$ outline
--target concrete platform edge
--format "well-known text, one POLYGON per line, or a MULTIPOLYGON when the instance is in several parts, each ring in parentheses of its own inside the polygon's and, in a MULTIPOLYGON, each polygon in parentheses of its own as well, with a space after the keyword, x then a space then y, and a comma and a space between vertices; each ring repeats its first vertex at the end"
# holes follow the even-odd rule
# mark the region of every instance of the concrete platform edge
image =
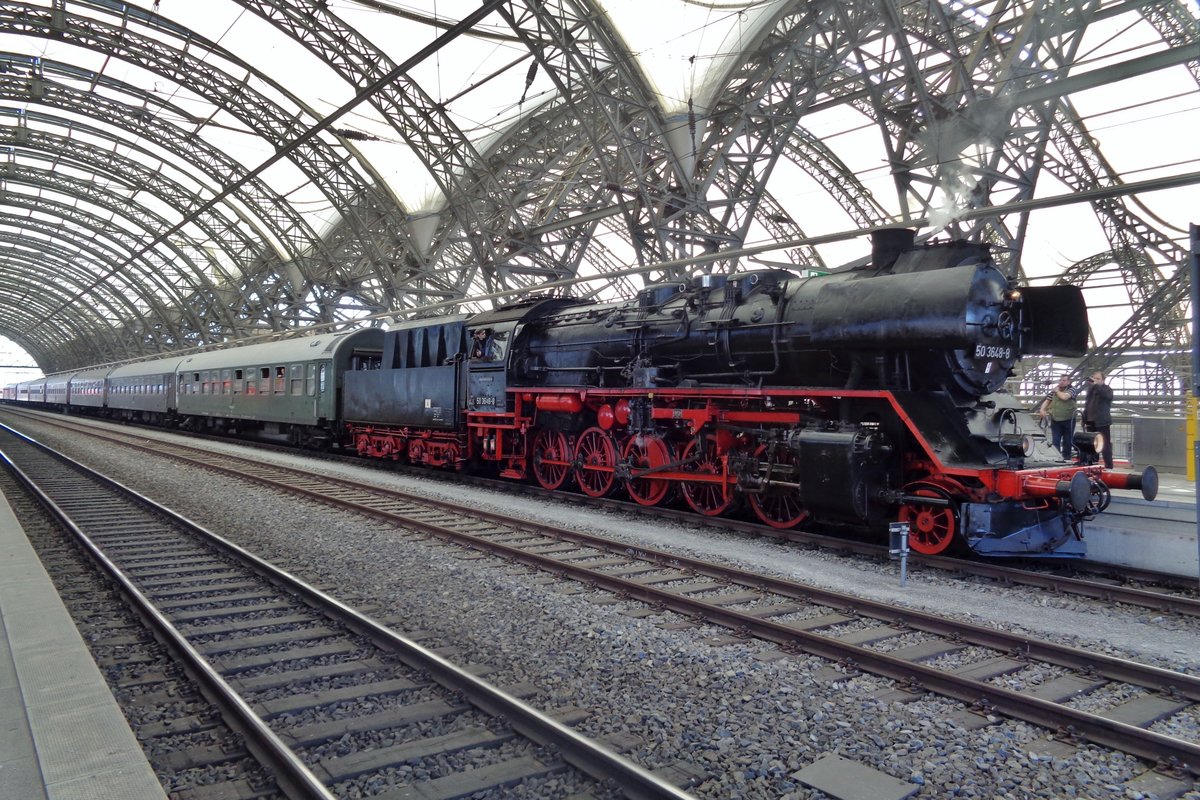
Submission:
POLYGON ((165 794, 50 579, 4 498, 0 495, 0 634, 0 696, 4 700, 0 726, 0 796, 39 798, 50 800, 116 800, 164 798, 165 794))

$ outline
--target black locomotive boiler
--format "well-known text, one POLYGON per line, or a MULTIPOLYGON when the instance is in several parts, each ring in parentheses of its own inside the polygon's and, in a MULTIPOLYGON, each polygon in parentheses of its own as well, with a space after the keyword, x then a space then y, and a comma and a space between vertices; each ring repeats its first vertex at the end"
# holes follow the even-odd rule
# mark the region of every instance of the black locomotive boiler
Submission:
POLYGON ((347 372, 341 409, 348 445, 363 455, 460 469, 487 470, 514 480, 532 479, 549 490, 572 488, 595 497, 621 492, 645 506, 679 501, 706 517, 732 513, 745 507, 770 526, 832 525, 885 530, 889 521, 908 521, 913 549, 932 555, 958 543, 991 556, 1083 555, 1083 523, 1107 506, 1110 488, 1140 489, 1148 500, 1158 491, 1154 468, 1135 474, 1064 462, 1045 440, 1031 415, 1002 389, 1022 355, 1083 356, 1088 312, 1077 287, 1018 287, 993 263, 987 246, 959 241, 916 246, 909 230, 876 233, 870 265, 826 276, 804 277, 778 270, 698 277, 687 283, 649 286, 628 302, 601 304, 565 298, 531 299, 477 315, 412 321, 387 332, 379 369, 347 372))

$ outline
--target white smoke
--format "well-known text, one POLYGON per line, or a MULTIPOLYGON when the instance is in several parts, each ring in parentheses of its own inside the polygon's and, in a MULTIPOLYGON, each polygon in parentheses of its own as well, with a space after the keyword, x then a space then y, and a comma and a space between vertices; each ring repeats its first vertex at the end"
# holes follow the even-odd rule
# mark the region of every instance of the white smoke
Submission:
POLYGON ((979 97, 973 103, 943 117, 932 119, 916 137, 922 155, 914 167, 927 166, 938 181, 928 214, 930 227, 936 232, 955 222, 966 210, 987 204, 987 190, 981 183, 992 149, 1003 143, 1011 129, 1011 118, 1015 103, 1010 97, 1003 95, 997 97, 979 97))

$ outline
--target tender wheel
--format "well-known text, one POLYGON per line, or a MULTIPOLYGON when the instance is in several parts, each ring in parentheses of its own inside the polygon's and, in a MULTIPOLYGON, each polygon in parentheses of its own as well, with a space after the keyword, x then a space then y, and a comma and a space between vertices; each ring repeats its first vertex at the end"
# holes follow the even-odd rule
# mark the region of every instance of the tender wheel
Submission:
MULTIPOLYGON (((810 515, 800 502, 798 492, 794 488, 770 486, 762 492, 749 494, 750 505, 757 517, 768 526, 779 529, 789 529, 798 526, 810 515)), ((795 457, 789 449, 777 446, 774 450, 770 477, 794 483, 795 457)), ((767 445, 762 445, 757 450, 755 456, 762 462, 766 462, 771 452, 767 445)))
MULTIPOLYGON (((717 516, 727 511, 734 503, 734 496, 727 484, 722 482, 686 481, 682 483, 682 490, 685 501, 697 513, 707 516, 717 516)), ((709 435, 702 438, 698 437, 689 442, 684 451, 682 459, 687 465, 688 471, 701 475, 724 477, 723 464, 718 456, 715 437, 709 435)))
POLYGON ((574 464, 576 480, 581 490, 586 494, 593 497, 603 497, 611 491, 615 482, 614 473, 617 457, 616 448, 607 433, 600 429, 595 427, 585 430, 577 440, 574 464))
POLYGON ((558 431, 542 430, 535 435, 532 447, 532 466, 534 475, 539 485, 548 490, 557 490, 565 483, 571 469, 571 458, 568 441, 564 433, 558 431))
POLYGON ((906 504, 901 507, 899 521, 910 523, 909 545, 912 550, 925 555, 935 555, 946 551, 954 542, 958 529, 957 511, 948 492, 934 484, 920 484, 906 488, 907 494, 939 500, 949 501, 948 505, 915 501, 906 504))
MULTIPOLYGON (((635 473, 664 466, 671 462, 671 450, 661 437, 653 435, 638 435, 630 438, 624 447, 623 456, 628 462, 631 470, 635 473)), ((653 477, 626 480, 625 485, 631 498, 639 504, 650 506, 659 504, 666 496, 670 488, 670 481, 653 477)))

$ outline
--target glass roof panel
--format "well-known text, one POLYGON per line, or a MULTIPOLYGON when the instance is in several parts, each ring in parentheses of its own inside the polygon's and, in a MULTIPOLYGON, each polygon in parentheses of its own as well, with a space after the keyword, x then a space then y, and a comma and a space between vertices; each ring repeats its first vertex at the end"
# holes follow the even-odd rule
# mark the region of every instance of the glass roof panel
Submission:
MULTIPOLYGON (((292 3, 75 0, 57 7, 80 26, 95 26, 94 50, 68 35, 0 35, 0 49, 11 54, 0 123, 18 133, 7 150, 9 218, 45 221, 30 234, 41 243, 55 225, 102 244, 134 272, 162 263, 160 281, 143 280, 148 299, 209 291, 203 281, 246 280, 244 304, 314 316, 323 290, 349 311, 443 300, 444 292, 525 290, 539 279, 600 272, 699 253, 698 241, 733 248, 936 217, 922 235, 958 233, 985 205, 1052 200, 1020 223, 1014 213, 996 222, 995 241, 1024 236, 1020 265, 1030 278, 1046 282, 1128 239, 1164 274, 1194 210, 1194 185, 1160 191, 1155 184, 1198 170, 1200 155, 1192 144, 1200 116, 1197 59, 1147 66, 1142 60, 1197 46, 1195 3, 1160 4, 1150 20, 1141 5, 1101 0, 1088 21, 1074 13, 1055 20, 1034 2, 800 5, 782 0, 594 0, 594 4, 509 3, 475 27, 432 48, 457 22, 480 8, 480 0, 440 0, 436 4, 375 0, 292 3), (1136 197, 1119 199, 1128 218, 1071 197, 1132 182, 1148 183, 1136 197), (363 102, 354 102, 379 76, 412 59, 412 69, 363 102), (298 138, 334 112, 342 114, 310 141, 298 138), (1157 237, 1150 248, 1131 235, 1149 227, 1157 237), (74 148, 54 148, 48 136, 73 138, 74 148), (589 6, 605 13, 585 20, 571 14, 589 6), (582 94, 595 89, 609 101, 592 104, 582 94), (107 170, 92 166, 102 153, 112 162, 107 170), (204 215, 195 209, 226 192, 204 215), (155 241, 145 259, 129 255, 155 241)), ((862 240, 842 239, 812 248, 828 268, 860 260, 868 249, 862 240)), ((1087 288, 1109 303, 1108 273, 1100 272, 1087 288)), ((642 279, 613 279, 612 293, 628 295, 642 279)), ((103 261, 83 267, 98 276, 114 266, 103 261)), ((786 261, 791 255, 768 251, 759 261, 786 261)), ((31 3, 39 20, 55 3, 31 3)))

